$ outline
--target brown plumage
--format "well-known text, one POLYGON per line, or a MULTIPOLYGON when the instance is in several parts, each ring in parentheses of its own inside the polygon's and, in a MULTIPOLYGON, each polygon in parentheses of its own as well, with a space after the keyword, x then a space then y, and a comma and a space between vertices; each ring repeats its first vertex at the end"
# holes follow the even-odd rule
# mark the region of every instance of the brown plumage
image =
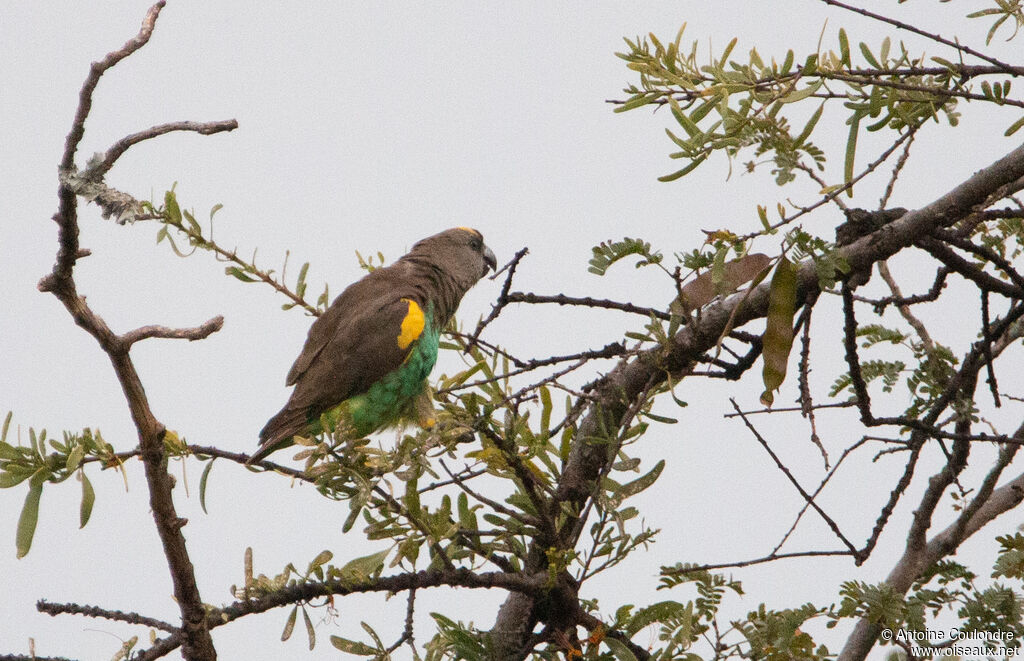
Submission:
POLYGON ((302 351, 290 370, 285 383, 296 386, 285 407, 269 421, 260 433, 261 445, 249 462, 258 461, 277 449, 290 445, 295 434, 318 433, 320 416, 345 403, 348 423, 361 436, 396 422, 422 387, 437 355, 437 336, 453 315, 462 297, 495 264, 495 257, 477 230, 456 227, 417 242, 409 252, 389 267, 377 269, 344 290, 312 325, 302 351))

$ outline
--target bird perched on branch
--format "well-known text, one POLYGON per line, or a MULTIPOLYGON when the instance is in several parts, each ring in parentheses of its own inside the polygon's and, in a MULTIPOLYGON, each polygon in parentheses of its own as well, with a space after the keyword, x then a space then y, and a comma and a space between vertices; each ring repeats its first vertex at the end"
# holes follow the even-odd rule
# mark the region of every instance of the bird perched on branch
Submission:
POLYGON ((287 375, 286 384, 296 386, 289 400, 260 432, 260 447, 248 462, 257 462, 276 450, 292 445, 294 436, 322 433, 322 415, 334 425, 344 425, 356 439, 414 417, 415 401, 425 392, 426 378, 436 362, 441 331, 454 314, 464 294, 497 263, 493 252, 485 245, 480 231, 460 226, 418 241, 408 253, 388 267, 374 270, 342 292, 310 328, 304 348, 287 375))

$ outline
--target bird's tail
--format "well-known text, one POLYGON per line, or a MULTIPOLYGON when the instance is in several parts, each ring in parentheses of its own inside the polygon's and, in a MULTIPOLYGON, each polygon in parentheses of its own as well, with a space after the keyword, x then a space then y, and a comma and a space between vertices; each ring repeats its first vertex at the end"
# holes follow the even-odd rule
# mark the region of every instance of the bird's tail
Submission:
POLYGON ((304 408, 294 408, 286 406, 265 424, 259 435, 260 439, 260 445, 258 449, 246 463, 251 464, 264 459, 273 452, 293 444, 293 436, 306 432, 308 425, 307 415, 304 408))

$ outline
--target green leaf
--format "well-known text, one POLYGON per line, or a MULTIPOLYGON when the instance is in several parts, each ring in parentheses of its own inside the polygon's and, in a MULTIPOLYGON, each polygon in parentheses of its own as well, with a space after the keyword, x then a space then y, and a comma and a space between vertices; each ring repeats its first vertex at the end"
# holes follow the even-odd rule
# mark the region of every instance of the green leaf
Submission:
POLYGON ((613 112, 617 113, 626 112, 648 104, 655 98, 652 96, 642 95, 644 96, 637 96, 630 99, 620 106, 614 109, 613 112))
POLYGON ((825 103, 823 102, 813 114, 801 132, 794 140, 794 143, 797 147, 802 146, 807 139, 811 134, 822 115, 825 103))
POLYGON ((296 293, 300 298, 304 297, 307 285, 305 280, 310 264, 309 262, 305 262, 302 266, 297 280, 296 293))
POLYGON ((1022 117, 1016 121, 1005 131, 1004 135, 1008 137, 1012 135, 1021 128, 1024 124, 1024 117, 1022 117))
POLYGON ((368 579, 377 574, 383 569, 385 560, 389 552, 386 550, 373 554, 356 558, 350 561, 340 569, 343 580, 363 581, 368 579))
POLYGON ((470 530, 477 530, 478 524, 475 514, 470 508, 468 502, 468 498, 464 492, 460 492, 457 501, 458 518, 460 527, 470 530))
POLYGON ((765 332, 762 341, 764 392, 761 396, 761 402, 766 406, 773 404, 773 394, 782 384, 786 374, 789 356, 793 342, 793 319, 795 314, 797 286, 796 269, 786 257, 782 255, 776 268, 771 282, 765 332))
POLYGON ((332 635, 330 638, 332 645, 339 650, 345 652, 355 655, 368 656, 376 655, 377 650, 369 646, 364 643, 343 638, 338 636, 332 635))
POLYGON ((575 433, 575 427, 571 425, 566 425, 563 430, 560 441, 559 452, 559 456, 564 465, 568 459, 571 448, 571 442, 575 433))
POLYGON ((18 461, 22 458, 22 454, 14 447, 0 440, 0 459, 3 459, 11 461, 18 461))
POLYGON ((333 553, 329 550, 323 550, 310 562, 307 572, 311 573, 316 568, 330 561, 333 557, 333 553))
POLYGON ((20 515, 17 527, 16 540, 17 558, 22 558, 29 552, 37 525, 42 484, 33 482, 31 484, 20 515))
POLYGON ((298 605, 295 605, 291 611, 281 635, 281 641, 286 641, 289 639, 293 632, 298 612, 298 605))
POLYGON ((691 138, 702 133, 698 126, 684 113, 674 98, 669 96, 669 106, 674 117, 681 126, 691 138))
POLYGON ((880 48, 880 61, 887 62, 889 57, 889 53, 891 46, 891 40, 888 36, 883 39, 880 48))
POLYGON ((85 446, 81 444, 77 444, 68 455, 66 463, 66 469, 69 473, 74 471, 79 465, 85 454, 85 446))
POLYGON ((546 386, 541 386, 539 392, 542 405, 540 428, 541 432, 546 435, 550 429, 550 423, 553 406, 550 391, 546 386))
POLYGON ((848 69, 852 67, 850 55, 849 41, 846 33, 844 29, 840 27, 838 35, 840 49, 841 61, 843 65, 848 69))
POLYGON ((728 245, 722 245, 716 252, 713 262, 711 272, 711 280, 714 290, 717 295, 723 295, 725 288, 724 284, 725 266, 725 258, 729 249, 728 245))
POLYGON ((2 431, 0 431, 0 442, 6 441, 7 434, 9 429, 10 423, 12 419, 13 411, 9 411, 6 416, 2 427, 2 431))
POLYGON ((809 76, 816 73, 818 64, 818 56, 816 52, 807 57, 801 71, 804 76, 809 76))
MULTIPOLYGON (((361 508, 357 506, 353 506, 350 510, 350 512, 343 524, 342 532, 349 532, 360 514, 361 508)), ((352 503, 357 502, 353 500, 352 503)))
POLYGON ((713 109, 717 106, 717 101, 710 99, 705 101, 695 110, 689 116, 691 121, 695 123, 700 121, 713 109))
POLYGON ((685 167, 675 172, 668 175, 659 176, 657 179, 662 182, 669 182, 674 181, 694 170, 706 160, 708 154, 702 154, 702 155, 694 159, 685 167))
POLYGON ((860 42, 859 47, 860 45, 861 54, 869 64, 871 66, 877 69, 881 69, 883 67, 881 65, 874 56, 867 45, 863 42, 860 42))
POLYGON ((791 48, 790 50, 788 50, 782 66, 780 70, 781 75, 787 75, 789 72, 793 64, 795 56, 794 52, 791 48))
POLYGON ((32 472, 18 473, 14 473, 9 470, 4 472, 0 473, 0 489, 13 487, 27 479, 31 476, 32 472))
POLYGON ((654 421, 665 424, 678 424, 678 419, 666 416, 659 415, 648 412, 642 415, 647 418, 654 421))
POLYGON ((614 497, 620 501, 639 493, 651 486, 659 477, 665 466, 665 460, 659 460, 657 464, 646 474, 637 479, 625 484, 615 492, 614 497))
POLYGON ((302 610, 308 640, 309 648, 311 651, 315 648, 316 638, 314 628, 307 610, 304 606, 302 610))
POLYGON ((194 217, 192 213, 185 209, 182 213, 184 218, 188 225, 189 229, 192 233, 198 235, 202 234, 201 227, 194 217))
POLYGON ((417 477, 412 477, 406 481, 404 503, 409 513, 410 517, 418 518, 421 512, 421 507, 418 489, 418 481, 417 477))
POLYGON ((637 268, 662 262, 663 257, 659 252, 652 252, 650 243, 638 238, 625 237, 622 241, 605 241, 596 246, 592 247, 592 256, 589 262, 588 271, 597 275, 604 275, 611 265, 630 255, 638 255, 643 258, 637 263, 637 268))
POLYGON ((807 98, 816 93, 823 83, 822 79, 819 79, 805 87, 794 91, 779 100, 781 103, 786 104, 798 102, 807 98))
POLYGON ((632 636, 652 624, 668 622, 679 621, 686 612, 687 607, 676 601, 668 600, 654 603, 640 609, 630 617, 623 630, 626 634, 632 636))
POLYGON ((248 275, 240 268, 236 266, 229 266, 225 268, 225 273, 234 277, 243 282, 252 283, 259 280, 248 275))
POLYGON ((723 53, 718 62, 718 67, 724 69, 725 65, 727 64, 728 58, 734 48, 738 42, 738 38, 734 37, 727 45, 723 53))
POLYGON ((202 472, 199 484, 199 501, 204 514, 208 514, 205 502, 206 498, 206 489, 208 477, 216 458, 212 458, 202 472))
POLYGON ((175 225, 181 225, 182 221, 182 215, 173 190, 170 190, 165 193, 165 207, 169 222, 175 225))
POLYGON ((846 148, 844 167, 844 184, 848 185, 846 192, 848 197, 853 197, 853 187, 850 185, 852 181, 855 161, 856 145, 859 132, 859 127, 861 116, 859 112, 855 112, 849 121, 850 123, 850 131, 846 148))
POLYGON ((81 474, 82 486, 82 498, 80 508, 80 528, 84 528, 89 521, 95 500, 95 493, 90 481, 83 470, 81 474))
POLYGON ((602 641, 612 653, 617 661, 637 661, 636 657, 623 642, 613 638, 606 638, 602 641))

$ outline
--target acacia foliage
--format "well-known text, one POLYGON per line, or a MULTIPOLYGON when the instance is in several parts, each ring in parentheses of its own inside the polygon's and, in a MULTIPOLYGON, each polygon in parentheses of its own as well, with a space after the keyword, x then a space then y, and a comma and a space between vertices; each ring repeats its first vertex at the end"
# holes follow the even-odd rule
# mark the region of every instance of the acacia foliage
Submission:
MULTIPOLYGON (((719 155, 755 174, 766 167, 782 188, 810 180, 820 193, 808 202, 754 201, 749 219, 709 231, 702 246, 658 246, 635 236, 594 246, 589 271, 612 278, 621 261, 660 271, 675 296, 658 309, 621 301, 511 291, 524 250, 506 266, 504 286, 491 314, 474 329, 449 327, 442 347, 463 357, 464 369, 434 379, 437 424, 429 430, 410 429, 391 449, 335 432, 304 440, 296 456, 300 469, 265 460, 266 479, 304 479, 348 511, 344 529, 379 544, 381 551, 353 559, 327 549, 308 561, 260 574, 248 553, 231 604, 211 605, 182 599, 182 624, 155 623, 106 610, 99 615, 154 628, 147 648, 132 640, 121 653, 156 659, 181 646, 186 658, 205 658, 195 634, 277 607, 288 607, 282 638, 292 636, 301 611, 310 648, 318 642, 310 611, 361 591, 405 596, 409 614, 401 634, 389 640, 369 623, 328 639, 341 653, 383 659, 405 647, 424 659, 550 658, 623 659, 820 659, 836 655, 808 623, 854 623, 841 657, 863 659, 884 629, 919 631, 950 611, 966 630, 1020 635, 1024 537, 1004 533, 989 577, 949 559, 961 542, 1020 502, 1021 477, 1005 477, 1023 437, 1018 430, 985 429, 985 412, 1018 395, 1000 389, 995 366, 1024 333, 1024 277, 1018 272, 1024 213, 1015 195, 1024 185, 1024 157, 1018 148, 954 191, 935 191, 936 202, 908 210, 887 208, 915 144, 937 120, 958 124, 958 104, 968 101, 1017 110, 1024 108, 1011 86, 1022 67, 919 30, 940 53, 914 56, 891 35, 869 45, 840 30, 813 53, 735 56, 737 41, 714 53, 653 35, 629 40, 622 57, 636 77, 617 111, 667 106, 677 127, 667 133, 682 167, 662 178, 674 182, 719 155), (652 427, 677 422, 654 405, 664 399, 686 406, 675 391, 681 381, 699 378, 753 379, 759 360, 765 407, 785 384, 791 385, 826 466, 817 485, 801 485, 744 411, 734 411, 806 501, 793 526, 809 511, 829 524, 836 546, 783 552, 782 546, 737 565, 796 556, 841 555, 860 565, 873 551, 895 508, 911 505, 917 513, 902 556, 885 583, 842 582, 832 604, 766 604, 726 623, 721 607, 744 588, 721 572, 731 564, 696 565, 688 557, 661 569, 660 592, 645 604, 600 604, 588 594, 588 582, 658 539, 630 499, 656 483, 666 462, 637 452, 652 427), (489 331, 489 323, 518 303, 570 305, 617 310, 629 316, 604 348, 526 359, 512 354, 489 331), (903 462, 899 481, 879 486, 879 521, 865 541, 855 540, 815 500, 850 454, 874 451, 881 460, 903 462), (415 591, 438 586, 505 589, 510 595, 492 625, 433 614, 436 631, 414 637, 415 591), (940 331, 922 322, 921 306, 946 305, 945 284, 953 278, 975 288, 979 303, 978 339, 966 346, 943 344, 940 331), (845 370, 824 395, 810 387, 812 309, 843 315, 845 370), (865 436, 840 449, 818 439, 815 420, 832 408, 856 408, 865 436), (884 260, 904 251, 916 252, 936 283, 925 293, 906 296, 884 260), (923 450, 939 445, 947 459, 914 505, 904 504, 923 450), (855 191, 870 178, 883 178, 886 191, 876 211, 859 210, 855 191), (845 147, 835 156, 813 141, 835 125, 846 126, 845 147), (807 221, 834 205, 846 219, 824 235, 807 221), (931 519, 948 494, 955 514, 953 525, 937 531, 931 519), (862 155, 865 133, 889 136, 880 154, 862 155), (958 479, 970 462, 985 469, 975 485, 958 479), (995 457, 973 449, 983 443, 998 448, 995 457)), ((294 280, 214 241, 212 208, 205 228, 172 188, 160 199, 144 203, 106 186, 102 178, 126 147, 78 169, 65 162, 61 186, 62 251, 47 288, 88 324, 121 375, 132 343, 150 337, 197 339, 217 328, 130 332, 116 337, 79 308, 72 280, 75 195, 93 201, 121 223, 155 223, 156 237, 180 255, 213 254, 239 282, 268 284, 285 298, 284 306, 319 315, 330 299, 326 287, 316 300, 307 300, 308 263, 294 280)), ((7 441, 9 415, 0 438, 0 488, 27 488, 16 533, 18 555, 29 553, 42 492, 74 476, 82 483, 81 525, 87 524, 95 496, 88 475, 141 455, 149 471, 166 471, 166 457, 201 462, 201 502, 215 461, 244 464, 248 456, 190 444, 164 425, 142 424, 138 448, 114 448, 94 429, 63 433, 59 441, 33 428, 24 447, 7 441)), ((989 38, 1024 20, 1016 4, 1000 2, 972 16, 993 22, 989 38)), ((187 583, 180 556, 167 554, 170 572, 187 583)), ((1003 130, 1011 137, 1024 123, 1015 118, 1003 130)), ((892 20, 872 15, 882 26, 897 29, 892 20)))

